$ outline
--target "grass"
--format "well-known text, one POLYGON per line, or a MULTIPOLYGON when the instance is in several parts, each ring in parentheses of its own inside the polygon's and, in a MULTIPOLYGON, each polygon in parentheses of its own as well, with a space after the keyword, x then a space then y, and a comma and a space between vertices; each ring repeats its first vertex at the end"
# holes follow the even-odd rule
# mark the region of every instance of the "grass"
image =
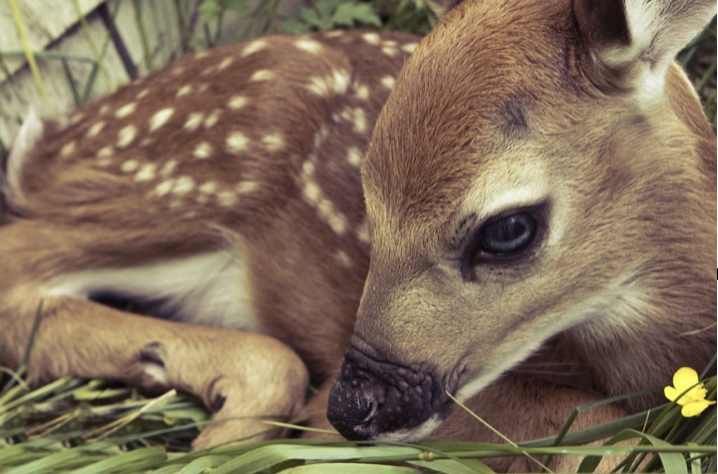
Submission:
MULTIPOLYGON (((17 372, 0 366, 0 473, 192 473, 264 473, 284 471, 303 474, 344 472, 385 474, 423 472, 456 473, 492 473, 483 461, 498 456, 530 456, 545 464, 547 456, 562 454, 588 456, 581 468, 590 472, 601 455, 618 454, 624 458, 618 472, 716 472, 716 408, 714 404, 697 419, 682 418, 679 407, 671 402, 620 420, 569 433, 573 416, 556 436, 515 444, 510 441, 500 444, 439 442, 374 446, 359 443, 311 441, 296 439, 220 447, 190 453, 190 443, 204 424, 211 422, 204 407, 195 398, 172 391, 158 395, 100 380, 61 379, 40 387, 31 387, 24 381, 24 363, 17 372), (638 444, 617 447, 612 443, 627 439, 637 439, 638 444), (603 445, 586 447, 579 444, 608 439, 603 445)), ((369 1, 370 9, 340 8, 341 0, 316 1, 296 18, 284 18, 278 13, 279 1, 260 2, 251 10, 244 1, 205 1, 201 13, 193 0, 174 0, 174 10, 145 17, 138 1, 115 3, 109 17, 113 22, 122 4, 132 7, 140 36, 147 70, 155 70, 159 51, 151 49, 145 32, 147 25, 157 21, 157 16, 175 25, 179 46, 167 42, 171 59, 216 45, 227 32, 226 19, 232 8, 250 20, 229 35, 238 40, 264 33, 293 29, 298 31, 339 26, 369 26, 379 24, 384 28, 423 33, 434 23, 423 0, 369 1)), ((69 81, 76 106, 89 101, 96 80, 110 81, 102 63, 110 41, 110 30, 101 43, 92 45, 92 58, 42 51, 0 51, 0 67, 6 68, 3 60, 21 55, 37 61, 62 61, 66 77, 54 79, 69 81), (91 67, 86 84, 78 83, 72 67, 91 67)), ((679 56, 701 96, 707 116, 716 127, 716 19, 679 56)), ((709 399, 716 400, 716 376, 705 379, 709 399)), ((595 404, 578 408, 574 414, 595 408, 595 404)), ((0 142, 0 159, 7 150, 0 142)), ((84 18, 81 30, 89 37, 84 18)), ((38 87, 42 87, 43 78, 36 76, 38 87)))
MULTIPOLYGON (((227 446, 189 453, 188 447, 198 428, 207 422, 205 410, 197 401, 173 391, 157 396, 144 394, 135 389, 96 380, 87 381, 65 378, 32 390, 15 374, 4 368, 8 381, 0 392, 0 473, 23 473, 106 472, 121 473, 140 472, 153 473, 200 472, 225 473, 267 473, 292 468, 301 473, 348 472, 396 473, 423 472, 458 473, 493 473, 481 460, 498 456, 529 456, 535 459, 560 454, 587 456, 582 465, 583 471, 590 472, 602 455, 621 455, 621 472, 711 472, 716 470, 716 409, 713 405, 696 420, 681 417, 679 406, 669 402, 652 410, 591 428, 568 433, 572 418, 557 436, 520 443, 491 444, 485 443, 429 442, 415 444, 398 443, 376 446, 361 443, 314 441, 295 439, 227 446), (575 446, 604 438, 611 439, 601 446, 575 446), (639 444, 617 446, 612 443, 634 438, 639 444)), ((716 397, 716 379, 715 375, 704 380, 709 400, 716 397)), ((595 408, 598 404, 577 408, 576 413, 595 408)))

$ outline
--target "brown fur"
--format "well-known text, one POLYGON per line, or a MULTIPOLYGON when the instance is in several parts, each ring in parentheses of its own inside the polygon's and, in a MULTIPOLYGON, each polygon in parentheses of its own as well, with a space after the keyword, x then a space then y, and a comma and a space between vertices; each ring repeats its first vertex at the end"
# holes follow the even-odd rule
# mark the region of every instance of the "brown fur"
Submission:
MULTIPOLYGON (((712 288, 716 139, 679 67, 668 68, 666 97, 648 113, 636 106, 633 67, 609 68, 596 59, 593 42, 615 37, 591 22, 591 35, 582 35, 578 23, 602 21, 599 14, 577 20, 569 2, 447 2, 448 14, 405 64, 390 97, 382 79, 395 76, 408 56, 401 47, 418 39, 385 32, 367 39, 358 32, 312 36, 323 45, 320 56, 297 48, 294 39, 273 37, 264 51, 241 58, 244 46, 217 50, 136 82, 56 124, 48 122, 42 139, 24 159, 20 189, 9 195, 15 222, 0 230, 0 323, 3 360, 18 365, 39 299, 43 299, 45 309, 29 370, 35 382, 65 375, 114 378, 146 386, 177 387, 200 395, 209 407, 227 397, 216 418, 261 413, 297 415, 308 376, 322 388, 302 411, 314 426, 326 427, 327 393, 350 340, 367 351, 408 366, 431 366, 446 375, 447 390, 499 365, 504 349, 517 342, 540 343, 542 349, 502 371, 506 373, 466 403, 514 441, 555 434, 575 406, 620 393, 666 384, 681 364, 701 369, 715 349, 715 292, 712 288), (46 288, 77 271, 129 267, 229 248, 246 264, 252 308, 269 337, 251 332, 209 328, 134 316, 81 299, 45 295, 46 288), (551 212, 564 213, 561 245, 540 250, 529 263, 516 267, 473 270, 472 282, 463 281, 450 243, 466 207, 494 198, 479 192, 539 163, 550 180, 551 212), (605 324, 582 321, 541 342, 531 339, 565 323, 559 317, 595 304, 596 321, 605 314, 607 291, 629 313, 623 326, 612 313, 605 324), (334 70, 350 72, 348 91, 318 95, 306 86, 310 77, 331 75, 334 70), (116 150, 111 166, 98 164, 98 151, 118 140, 119 129, 130 124, 144 124, 130 146, 116 150), (236 191, 236 203, 222 207, 218 192, 201 204, 198 187, 211 180, 224 191, 248 180, 254 183, 248 193, 236 191), (156 196, 161 179, 192 176, 192 192, 156 196), (125 173, 120 166, 132 159, 156 165, 154 180, 135 182, 139 168, 125 173), (188 114, 201 111, 205 121, 214 110, 222 110, 215 126, 184 130, 188 114), (377 116, 386 100, 361 173, 346 158, 353 146, 363 155, 377 116), (241 131, 249 140, 240 153, 225 152, 225 140, 232 131, 241 131), (151 115, 169 106, 175 113, 153 134, 146 131, 151 115), (168 379, 160 383, 147 372, 147 361, 161 360, 168 379), (213 157, 199 160, 191 155, 202 140, 213 146, 213 157), (205 92, 175 97, 185 84, 208 85, 205 92), (264 139, 273 132, 284 137, 282 149, 272 151, 264 139), (234 111, 227 105, 236 93, 248 97, 248 104, 234 111), (123 119, 112 114, 134 100, 138 109, 123 119), (264 81, 249 80, 257 70, 271 70, 277 77, 264 81), (94 140, 85 137, 99 119, 107 123, 94 140), (177 160, 175 171, 160 178, 161 168, 170 160, 177 160), (75 149, 61 157, 61 148, 75 139, 75 149), (216 68, 228 56, 235 59, 223 72, 216 68), (306 186, 318 182, 323 199, 306 186), (369 86, 369 98, 362 98, 361 85, 369 86), (370 267, 367 235, 372 238, 370 267), (170 195, 182 201, 172 208, 170 195), (137 100, 146 87, 153 92, 137 100)), ((494 436, 456 409, 433 436, 463 440, 495 440, 494 436)), ((577 428, 647 408, 659 398, 644 397, 582 415, 577 428)), ((256 433, 260 425, 233 421, 202 432, 197 447, 256 433)), ((521 460, 496 462, 497 469, 537 469, 521 460)), ((560 470, 575 464, 575 460, 558 460, 560 470)))

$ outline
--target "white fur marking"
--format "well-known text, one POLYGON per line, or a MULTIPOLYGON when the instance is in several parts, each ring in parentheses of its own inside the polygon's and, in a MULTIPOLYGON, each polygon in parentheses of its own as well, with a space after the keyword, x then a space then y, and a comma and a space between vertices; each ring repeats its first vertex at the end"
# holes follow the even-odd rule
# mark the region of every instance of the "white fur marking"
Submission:
POLYGON ((136 104, 137 103, 133 102, 123 106, 119 109, 117 110, 115 114, 116 118, 123 118, 128 116, 133 113, 136 109, 136 104))
POLYGON ((195 112, 189 114, 186 121, 184 125, 184 129, 188 131, 195 131, 200 125, 204 119, 204 114, 201 112, 195 112))
POLYGON ((64 158, 66 158, 70 156, 73 152, 74 151, 76 146, 76 142, 74 140, 67 143, 61 148, 60 152, 60 156, 64 158))
POLYGON ((262 138, 262 142, 266 147, 270 151, 277 151, 283 148, 284 144, 284 139, 282 135, 278 133, 274 133, 266 135, 262 138))
POLYGON ((263 39, 258 39, 260 40, 255 40, 249 43, 243 50, 241 54, 242 57, 246 57, 259 51, 266 48, 268 46, 268 42, 263 39))
POLYGON ((303 38, 295 41, 295 46, 299 49, 317 55, 321 53, 322 49, 321 44, 313 40, 303 38))
POLYGON ((266 70, 259 70, 253 73, 250 77, 249 82, 256 82, 269 80, 274 78, 275 74, 273 71, 264 69, 266 70))
POLYGON ((204 122, 204 126, 206 130, 207 129, 211 128, 217 123, 218 123, 222 110, 220 109, 214 109, 213 111, 207 118, 204 122))
POLYGON ((127 125, 118 132, 118 137, 116 145, 119 148, 124 148, 131 144, 136 137, 137 133, 137 128, 133 125, 127 125))
POLYGON ((240 194, 244 194, 253 192, 259 188, 259 183, 255 181, 247 180, 248 181, 243 181, 239 183, 235 186, 236 192, 240 194))
POLYGON ((97 136, 103 129, 105 125, 105 121, 99 121, 91 126, 86 135, 87 138, 93 138, 97 136))
POLYGON ((358 168, 361 164, 362 160, 362 154, 360 150, 356 147, 349 147, 347 150, 347 161, 353 166, 358 168))
POLYGON ((120 167, 121 171, 128 173, 134 172, 139 166, 139 164, 137 160, 130 159, 122 163, 120 167))
POLYGON ((172 190, 172 193, 177 196, 182 196, 187 194, 194 190, 195 186, 195 182, 193 178, 189 176, 180 176, 176 181, 172 190))
POLYGON ((380 36, 376 33, 370 32, 362 34, 362 38, 368 43, 371 44, 376 45, 380 44, 380 36))
POLYGON ((166 108, 157 112, 151 117, 150 122, 150 133, 155 131, 167 123, 174 113, 174 108, 166 108))
POLYGON ((232 110, 237 110, 244 107, 248 102, 248 98, 244 96, 236 95, 231 97, 228 103, 228 107, 232 110))
POLYGON ((206 159, 210 157, 212 153, 212 147, 210 143, 206 142, 200 142, 195 148, 193 154, 195 158, 200 159, 206 159))
POLYGON ((395 83, 395 78, 391 76, 385 76, 381 78, 381 85, 388 89, 392 89, 394 87, 395 83))
POLYGON ((227 151, 233 154, 237 154, 247 150, 249 145, 250 141, 243 133, 238 131, 235 131, 230 134, 226 140, 226 145, 227 151))
POLYGON ((180 88, 176 94, 177 99, 178 98, 189 94, 192 92, 192 87, 194 87, 190 84, 187 84, 180 88))
POLYGON ((152 163, 148 163, 143 165, 135 175, 135 182, 146 182, 155 179, 156 175, 156 164, 152 163))
POLYGON ((18 199, 22 193, 21 182, 20 178, 25 159, 32 151, 40 140, 44 130, 44 124, 37 114, 34 109, 30 109, 14 141, 9 155, 7 161, 6 177, 9 190, 9 195, 14 199, 18 199))
POLYGON ((197 255, 181 259, 158 262, 138 267, 101 269, 65 275, 53 281, 43 293, 48 296, 69 296, 86 299, 96 292, 117 292, 141 301, 156 301, 160 303, 160 311, 171 314, 173 320, 210 326, 257 331, 263 330, 254 311, 248 281, 247 269, 235 249, 231 252, 221 251, 197 255))

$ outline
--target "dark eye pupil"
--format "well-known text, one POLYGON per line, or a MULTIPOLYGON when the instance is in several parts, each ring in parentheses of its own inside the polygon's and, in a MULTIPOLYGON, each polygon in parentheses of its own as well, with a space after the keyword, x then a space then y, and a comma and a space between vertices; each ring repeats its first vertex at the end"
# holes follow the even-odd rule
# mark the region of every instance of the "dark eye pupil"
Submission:
POLYGON ((498 254, 515 252, 521 249, 530 243, 534 234, 536 225, 534 220, 528 213, 519 213, 497 219, 485 225, 481 230, 480 241, 480 245, 483 250, 490 253, 498 254))

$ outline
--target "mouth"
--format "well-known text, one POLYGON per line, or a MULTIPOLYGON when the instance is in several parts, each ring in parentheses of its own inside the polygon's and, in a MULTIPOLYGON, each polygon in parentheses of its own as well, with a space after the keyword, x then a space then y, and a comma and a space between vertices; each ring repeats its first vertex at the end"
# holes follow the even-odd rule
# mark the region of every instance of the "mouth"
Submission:
POLYGON ((329 421, 348 440, 413 441, 429 436, 434 429, 438 427, 454 405, 452 400, 446 396, 444 385, 435 373, 415 370, 391 362, 379 361, 352 347, 345 353, 345 360, 340 373, 331 389, 327 414, 329 421))

